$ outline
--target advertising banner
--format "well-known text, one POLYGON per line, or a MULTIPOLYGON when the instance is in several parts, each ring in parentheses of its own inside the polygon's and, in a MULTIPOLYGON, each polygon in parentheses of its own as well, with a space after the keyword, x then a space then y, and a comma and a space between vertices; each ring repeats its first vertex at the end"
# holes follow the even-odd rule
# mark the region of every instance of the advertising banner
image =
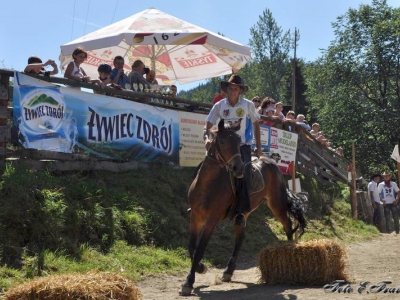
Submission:
POLYGON ((297 144, 298 138, 298 134, 272 127, 271 126, 270 145, 270 158, 275 159, 279 167, 283 174, 290 175, 293 170, 293 164, 296 158, 297 144))
POLYGON ((205 158, 206 151, 203 139, 203 131, 205 126, 206 120, 206 115, 187 112, 179 112, 180 124, 180 149, 179 156, 180 166, 190 167, 194 167, 198 165, 205 158))
POLYGON ((112 97, 81 91, 77 89, 58 86, 15 72, 13 101, 14 105, 14 125, 18 128, 19 140, 24 147, 70 153, 83 153, 108 158, 175 165, 179 165, 179 115, 177 111, 112 97))

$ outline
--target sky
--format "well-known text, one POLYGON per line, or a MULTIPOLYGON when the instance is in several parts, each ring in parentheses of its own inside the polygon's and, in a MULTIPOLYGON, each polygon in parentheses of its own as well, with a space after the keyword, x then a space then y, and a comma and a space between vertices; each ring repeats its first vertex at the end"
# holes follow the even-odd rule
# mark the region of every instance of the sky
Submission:
MULTIPOLYGON (((149 0, 145 1, 111 0, 15 0, 2 3, 2 16, 0 20, 0 68, 5 68, 23 71, 27 63, 28 56, 37 55, 44 61, 48 59, 54 59, 59 65, 60 46, 87 34, 149 8, 153 7, 166 13, 216 33, 221 33, 231 39, 248 46, 251 38, 250 30, 257 22, 260 16, 266 9, 270 10, 274 18, 283 31, 299 29, 300 35, 296 56, 307 61, 312 61, 321 56, 321 49, 326 49, 334 38, 332 23, 336 21, 338 16, 344 15, 351 8, 358 9, 361 4, 371 4, 373 0, 247 0, 199 0, 195 1, 177 0, 149 0)), ((178 85, 178 90, 186 90, 196 87, 204 81, 178 85)), ((400 0, 387 0, 388 5, 395 7, 400 7, 400 0)), ((63 76, 60 72, 57 76, 63 76)))

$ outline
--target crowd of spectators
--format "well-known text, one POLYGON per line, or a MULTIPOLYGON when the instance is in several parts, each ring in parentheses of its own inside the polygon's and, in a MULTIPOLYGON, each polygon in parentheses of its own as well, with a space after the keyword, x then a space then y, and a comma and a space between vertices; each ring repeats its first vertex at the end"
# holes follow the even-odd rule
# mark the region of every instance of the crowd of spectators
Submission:
MULTIPOLYGON (((128 74, 126 74, 124 68, 125 62, 123 56, 116 56, 113 61, 114 68, 111 68, 111 65, 103 63, 98 66, 98 77, 94 79, 87 75, 81 64, 87 59, 87 51, 81 47, 77 47, 72 54, 72 59, 67 66, 64 74, 64 78, 86 83, 90 83, 98 85, 102 88, 109 87, 120 89, 126 89, 136 91, 145 91, 146 89, 150 89, 156 85, 158 90, 158 82, 156 79, 156 75, 155 70, 145 67, 145 64, 140 60, 134 61, 131 67, 132 71, 128 74)), ((28 73, 48 76, 57 74, 58 70, 57 65, 54 60, 50 59, 44 63, 42 61, 38 56, 32 56, 28 58, 28 64, 23 72, 28 73), (48 71, 44 68, 50 66, 54 69, 48 71)), ((177 88, 174 84, 169 87, 171 97, 176 97, 177 92, 177 88)), ((95 93, 103 93, 98 91, 95 93)))
POLYGON ((276 103, 274 99, 270 97, 264 97, 260 102, 260 97, 256 96, 251 99, 260 115, 268 117, 273 120, 266 120, 262 118, 260 121, 261 124, 273 127, 280 127, 289 131, 293 131, 295 126, 290 125, 293 123, 305 129, 311 136, 315 142, 319 143, 323 146, 333 151, 342 156, 343 156, 343 151, 342 147, 333 148, 328 136, 321 131, 319 123, 313 123, 311 127, 306 118, 303 114, 297 114, 292 110, 287 111, 286 116, 284 113, 284 107, 282 102, 278 102, 276 103), (274 122, 273 119, 279 119, 284 122, 274 122), (278 124, 284 124, 282 126, 278 124))

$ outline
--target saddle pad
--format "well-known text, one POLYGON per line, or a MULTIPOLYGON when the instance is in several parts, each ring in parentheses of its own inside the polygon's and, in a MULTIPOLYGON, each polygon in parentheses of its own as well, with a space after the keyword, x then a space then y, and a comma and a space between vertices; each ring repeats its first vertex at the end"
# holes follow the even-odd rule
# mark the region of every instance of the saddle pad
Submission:
POLYGON ((249 194, 252 194, 261 191, 265 186, 264 180, 260 170, 262 165, 262 161, 257 158, 251 162, 251 168, 245 168, 246 172, 244 176, 248 177, 250 184, 249 190, 249 194))

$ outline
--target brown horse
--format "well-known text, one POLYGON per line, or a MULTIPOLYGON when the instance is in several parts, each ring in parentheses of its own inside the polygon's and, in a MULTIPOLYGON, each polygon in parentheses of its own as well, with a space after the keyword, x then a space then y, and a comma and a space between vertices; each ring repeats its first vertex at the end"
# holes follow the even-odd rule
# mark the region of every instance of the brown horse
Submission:
MULTIPOLYGON (((236 132, 240 128, 240 124, 232 127, 225 127, 222 119, 218 125, 218 131, 214 132, 214 137, 203 163, 189 189, 188 195, 191 213, 190 218, 190 229, 189 252, 192 262, 191 270, 179 292, 182 296, 189 296, 192 292, 195 279, 195 272, 202 273, 207 272, 207 267, 201 262, 207 245, 217 224, 230 215, 236 204, 236 199, 232 177, 242 178, 244 173, 244 166, 240 153, 240 138, 236 132)), ((289 200, 284 178, 277 165, 267 158, 261 158, 252 163, 259 170, 262 176, 258 181, 261 185, 256 192, 250 192, 251 211, 245 214, 246 220, 250 213, 259 207, 264 199, 275 217, 282 223, 288 239, 292 240, 293 233, 298 229, 293 229, 289 214, 299 221, 299 227, 303 230, 306 224, 301 210, 289 200)), ((226 268, 221 279, 226 282, 230 281, 236 266, 236 261, 245 236, 244 227, 234 226, 235 234, 235 246, 226 268)))

